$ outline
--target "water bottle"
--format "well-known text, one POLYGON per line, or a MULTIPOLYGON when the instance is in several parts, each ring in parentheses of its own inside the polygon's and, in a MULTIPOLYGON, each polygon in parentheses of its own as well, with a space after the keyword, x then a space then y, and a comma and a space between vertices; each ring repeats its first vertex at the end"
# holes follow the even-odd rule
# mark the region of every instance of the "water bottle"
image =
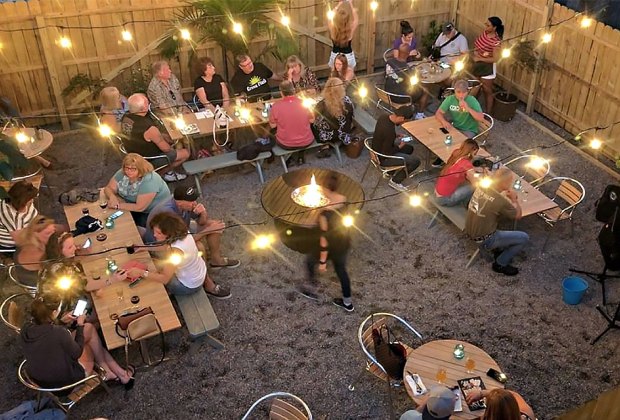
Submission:
POLYGON ((452 143, 452 137, 449 133, 448 135, 446 135, 444 142, 446 146, 450 146, 452 143))
POLYGON ((268 118, 269 114, 269 103, 265 102, 263 106, 261 114, 264 119, 268 118))

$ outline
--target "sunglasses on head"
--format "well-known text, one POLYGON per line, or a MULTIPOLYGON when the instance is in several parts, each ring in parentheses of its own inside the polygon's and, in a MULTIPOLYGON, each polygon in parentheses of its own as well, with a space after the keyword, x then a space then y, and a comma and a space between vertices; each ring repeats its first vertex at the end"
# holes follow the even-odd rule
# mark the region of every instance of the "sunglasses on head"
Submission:
POLYGON ((173 100, 176 100, 176 96, 172 90, 169 90, 169 94, 170 94, 173 100))

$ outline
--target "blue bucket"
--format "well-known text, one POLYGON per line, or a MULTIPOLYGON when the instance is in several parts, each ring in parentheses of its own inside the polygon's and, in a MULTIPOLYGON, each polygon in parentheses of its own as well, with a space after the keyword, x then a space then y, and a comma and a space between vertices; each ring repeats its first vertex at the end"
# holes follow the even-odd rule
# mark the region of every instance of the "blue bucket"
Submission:
POLYGON ((579 277, 574 276, 564 277, 562 284, 563 288, 563 300, 566 304, 573 305, 579 304, 585 292, 588 288, 587 282, 583 279, 579 277))

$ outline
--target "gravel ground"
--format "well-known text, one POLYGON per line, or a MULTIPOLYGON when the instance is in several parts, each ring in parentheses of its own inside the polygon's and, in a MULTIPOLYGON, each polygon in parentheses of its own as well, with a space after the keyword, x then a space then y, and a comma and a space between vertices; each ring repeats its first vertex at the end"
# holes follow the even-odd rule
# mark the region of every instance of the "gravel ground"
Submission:
MULTIPOLYGON (((586 201, 575 211, 575 235, 571 239, 569 225, 558 225, 545 254, 539 253, 546 233, 542 220, 532 215, 518 224, 531 235, 532 245, 515 261, 522 273, 511 279, 493 273, 488 264, 479 260, 467 271, 463 267, 476 246, 446 221, 428 230, 429 210, 410 208, 405 196, 367 203, 356 221, 360 233, 355 234, 349 265, 356 311, 350 315, 330 304, 331 298, 340 295, 339 284, 332 271, 323 276, 323 300, 319 303, 308 301, 296 293, 296 286, 303 278, 302 256, 277 243, 273 252, 250 251, 251 235, 272 230, 272 224, 227 230, 222 240, 225 254, 242 259, 241 267, 212 273, 215 280, 232 287, 232 299, 212 302, 222 327, 213 335, 227 346, 216 352, 203 341, 190 342, 185 328, 165 334, 170 360, 158 367, 138 373, 136 388, 126 397, 119 388, 112 391, 117 400, 106 397, 102 391, 88 397, 73 410, 73 417, 83 419, 102 416, 114 419, 240 418, 253 401, 272 391, 289 391, 305 399, 317 418, 344 419, 386 419, 388 415, 385 385, 366 373, 352 393, 346 387, 364 366, 364 358, 356 339, 357 326, 371 312, 386 311, 405 317, 422 333, 425 341, 452 338, 464 340, 481 347, 494 358, 509 377, 509 387, 521 393, 534 408, 540 419, 550 419, 591 399, 620 383, 619 333, 611 332, 595 346, 588 344, 605 326, 594 306, 601 302, 601 288, 593 281, 580 306, 568 306, 562 302, 561 281, 571 266, 596 271, 604 264, 595 239, 602 225, 594 220, 594 202, 614 179, 564 144, 543 152, 552 162, 553 174, 578 178, 587 188, 586 201)), ((74 186, 103 186, 121 162, 108 146, 86 132, 59 136, 48 154, 57 160, 56 170, 47 171, 40 202, 43 212, 63 220, 62 210, 55 197, 74 186)), ((253 222, 267 218, 260 205, 261 187, 252 168, 219 172, 207 177, 205 187, 210 214, 228 221, 253 222)), ((509 123, 498 122, 489 140, 491 153, 501 156, 555 141, 519 116, 509 123)), ((22 357, 17 338, 4 327, 1 334, 0 370, 2 374, 0 413, 34 396, 16 380, 15 371, 22 357)), ((359 180, 369 159, 365 153, 357 160, 347 159, 342 169, 333 158, 321 161, 310 155, 306 166, 331 167, 359 180)), ((396 391, 395 404, 398 413, 414 406, 404 391, 396 391)), ((620 282, 609 282, 609 301, 620 300, 620 282)), ((276 162, 265 171, 268 180, 280 175, 282 170, 276 162)), ((0 281, 3 298, 16 290, 4 277, 0 281)), ((374 171, 362 186, 369 193, 377 177, 374 171)), ((394 192, 383 182, 377 192, 377 197, 394 192)), ((415 346, 421 344, 406 336, 402 338, 415 346)), ((113 352, 118 361, 123 359, 121 350, 113 352)), ((431 189, 431 182, 419 188, 431 189)))

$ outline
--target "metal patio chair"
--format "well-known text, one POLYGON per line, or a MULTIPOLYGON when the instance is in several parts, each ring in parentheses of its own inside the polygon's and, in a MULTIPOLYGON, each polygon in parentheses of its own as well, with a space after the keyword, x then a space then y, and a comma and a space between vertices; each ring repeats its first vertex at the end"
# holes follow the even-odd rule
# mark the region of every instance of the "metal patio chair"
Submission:
POLYGON ((376 107, 381 109, 389 113, 394 113, 396 109, 406 106, 412 106, 412 100, 410 95, 404 95, 396 94, 388 92, 383 89, 376 87, 377 99, 378 97, 376 107), (402 103, 395 102, 394 99, 401 99, 402 103))
POLYGON ((22 292, 22 293, 13 294, 3 301, 0 307, 0 318, 4 324, 12 330, 19 334, 26 318, 26 316, 30 311, 30 306, 33 300, 33 296, 29 293, 22 292))
POLYGON ((309 408, 305 402, 299 397, 293 394, 285 392, 275 392, 266 395, 255 401, 242 418, 242 420, 247 420, 254 411, 262 402, 272 400, 271 406, 269 414, 269 418, 273 420, 312 420, 313 417, 309 408), (294 405, 282 399, 282 398, 286 398, 295 402, 304 409, 302 411, 294 405))
POLYGON ((483 112, 485 122, 479 122, 480 131, 477 135, 472 138, 477 141, 480 146, 485 146, 490 132, 494 125, 494 120, 492 116, 483 112))
POLYGON ((378 178, 377 182, 370 196, 372 198, 382 178, 390 178, 390 175, 401 169, 405 171, 406 177, 409 177, 406 164, 405 158, 397 156, 385 155, 375 151, 372 148, 372 137, 369 137, 364 140, 364 144, 369 153, 369 161, 360 182, 362 183, 370 166, 374 166, 381 174, 378 178), (402 164, 392 165, 383 165, 380 160, 380 158, 387 158, 394 159, 398 161, 402 161, 402 164))
POLYGON ((521 155, 505 163, 505 166, 509 167, 517 175, 534 186, 543 181, 543 179, 550 173, 550 162, 546 159, 533 155, 521 155))

